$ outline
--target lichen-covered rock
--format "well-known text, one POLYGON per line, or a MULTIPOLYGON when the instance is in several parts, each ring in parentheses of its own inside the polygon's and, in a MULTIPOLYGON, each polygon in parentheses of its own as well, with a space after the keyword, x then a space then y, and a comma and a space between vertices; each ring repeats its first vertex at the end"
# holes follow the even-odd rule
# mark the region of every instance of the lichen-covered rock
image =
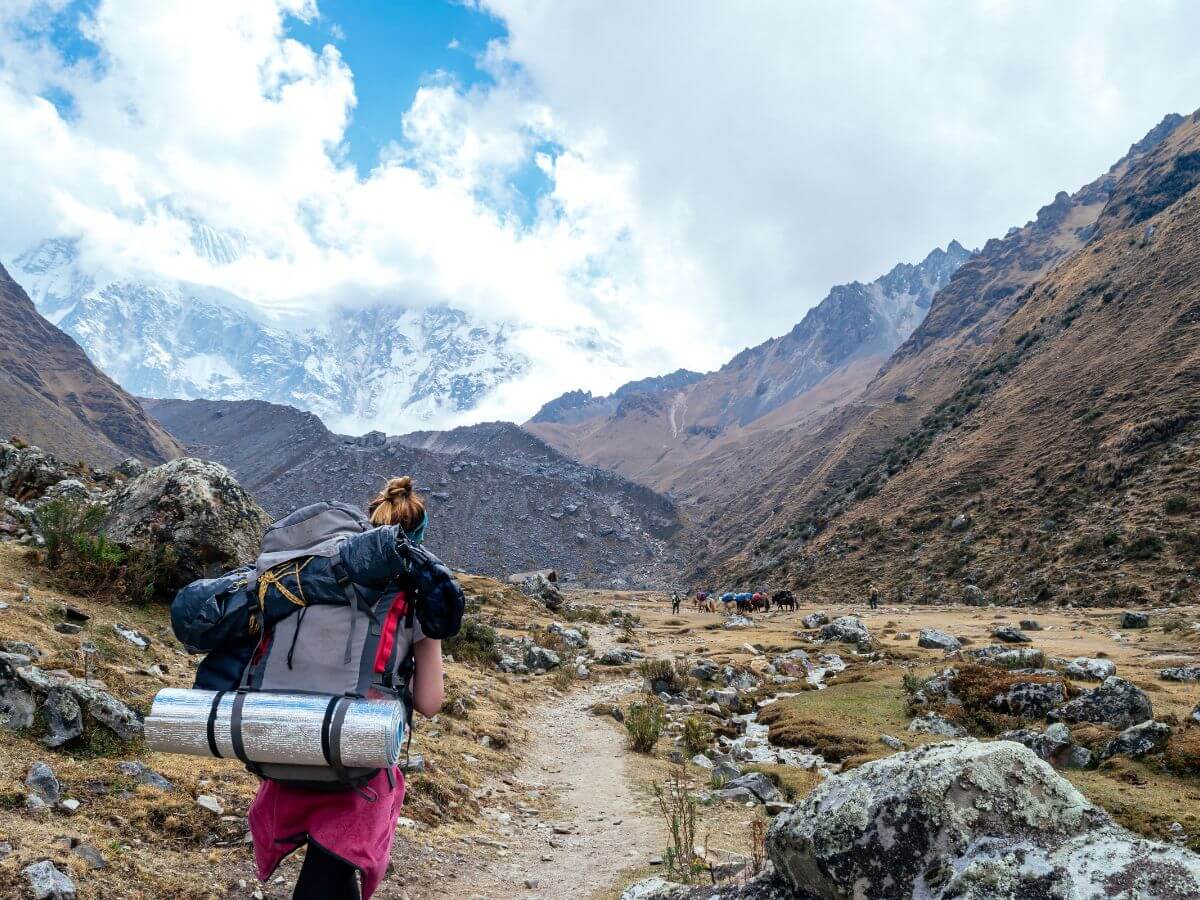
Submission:
POLYGON ((823 640, 855 644, 862 646, 871 644, 871 635, 863 622, 858 616, 843 616, 822 627, 820 634, 823 640))
POLYGON ((78 701, 72 693, 63 686, 55 686, 48 692, 39 709, 43 721, 46 727, 41 741, 46 747, 57 748, 83 735, 83 711, 78 701))
POLYGON ((1066 722, 1088 722, 1120 728, 1127 728, 1153 718, 1152 704, 1148 696, 1129 681, 1115 676, 1109 676, 1096 688, 1084 693, 1048 714, 1050 720, 1066 722))
POLYGON ((996 639, 1006 643, 1030 643, 1031 639, 1020 630, 1009 626, 1003 626, 995 629, 992 634, 996 639))
POLYGON ((269 518, 226 468, 218 464, 191 458, 181 458, 154 468, 127 483, 108 499, 109 513, 106 526, 109 538, 125 546, 139 545, 170 550, 173 561, 165 588, 172 590, 200 577, 210 577, 249 561, 257 555, 264 528, 270 524, 269 518))
POLYGON ((540 601, 550 611, 557 611, 562 608, 564 601, 562 596, 555 583, 543 572, 539 571, 529 573, 519 581, 519 587, 524 594, 540 601))
POLYGON ((1042 734, 1032 729, 1022 729, 1001 734, 998 739, 1015 741, 1029 748, 1042 759, 1057 768, 1082 769, 1091 768, 1095 761, 1093 754, 1089 749, 1073 742, 1068 727, 1062 723, 1053 723, 1042 734))
POLYGON ((1067 698, 1064 685, 1060 682, 1017 682, 990 699, 989 704, 994 710, 1024 719, 1042 719, 1055 707, 1065 702, 1067 698))
POLYGON ((1079 680, 1085 680, 1102 681, 1116 673, 1116 666, 1111 660, 1085 657, 1078 657, 1071 660, 1066 666, 1064 671, 1068 677, 1079 680))
POLYGON ((780 790, 763 773, 753 772, 742 776, 731 781, 726 785, 726 789, 744 789, 750 792, 753 798, 761 803, 781 802, 784 798, 780 790))
POLYGON ((1164 680, 1182 682, 1193 682, 1200 681, 1200 666, 1186 666, 1182 667, 1174 667, 1162 669, 1159 673, 1159 677, 1164 680))
POLYGON ((1149 616, 1147 613, 1124 611, 1121 618, 1120 627, 1124 629, 1135 629, 1148 627, 1149 623, 1149 616))
POLYGON ((967 651, 965 655, 983 664, 1008 669, 1041 668, 1046 660, 1043 651, 1033 648, 1010 648, 1000 644, 995 644, 967 651))
POLYGON ((964 604, 970 606, 983 607, 988 605, 988 601, 986 595, 978 586, 969 584, 964 587, 963 594, 963 600, 964 604))
POLYGON ((801 620, 803 626, 807 629, 815 629, 827 624, 830 622, 829 616, 823 612, 815 612, 805 617, 801 620))
POLYGON ((534 645, 526 651, 524 662, 527 667, 532 670, 540 669, 548 670, 558 667, 561 663, 561 658, 558 653, 550 649, 534 645))
POLYGON ((1165 748, 1172 733, 1171 727, 1167 723, 1150 720, 1127 728, 1100 749, 1099 753, 1100 759, 1107 759, 1118 754, 1132 758, 1139 758, 1148 754, 1160 752, 1165 748))
POLYGON ((948 737, 963 737, 966 733, 963 729, 951 722, 943 716, 937 713, 930 712, 917 717, 910 722, 908 729, 910 733, 938 735, 948 737))
POLYGON ((1064 898, 1185 898, 1200 893, 1200 857, 1182 849, 1141 839, 1122 829, 1028 749, 1010 741, 983 743, 968 739, 935 744, 887 757, 826 779, 797 806, 776 816, 767 834, 767 850, 776 869, 798 892, 827 900, 880 900, 909 897, 937 900, 1013 897, 1064 898))
POLYGON ((35 446, 20 448, 10 442, 0 442, 0 494, 4 494, 19 500, 28 500, 42 496, 50 487, 71 477, 69 468, 54 456, 35 446))
POLYGON ((27 866, 21 870, 29 888, 30 895, 36 900, 73 900, 76 896, 76 887, 70 878, 61 871, 49 860, 42 860, 27 866))
POLYGON ((561 623, 553 622, 549 627, 549 631, 558 635, 568 647, 579 649, 586 647, 588 643, 588 638, 583 635, 582 632, 575 628, 563 626, 561 623))
POLYGON ((937 649, 952 652, 961 649, 961 642, 955 637, 941 630, 929 628, 921 631, 918 638, 918 646, 928 649, 937 649))

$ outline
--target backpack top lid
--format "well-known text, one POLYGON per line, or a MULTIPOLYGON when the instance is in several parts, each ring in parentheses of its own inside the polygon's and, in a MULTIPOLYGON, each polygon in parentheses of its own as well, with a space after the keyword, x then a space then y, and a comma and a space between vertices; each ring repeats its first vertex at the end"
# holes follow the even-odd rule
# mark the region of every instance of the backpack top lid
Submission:
POLYGON ((372 526, 363 512, 356 507, 339 502, 322 501, 302 507, 271 525, 264 534, 260 554, 256 561, 256 568, 259 575, 279 564, 301 556, 332 556, 336 554, 338 545, 347 537, 370 530, 372 526))

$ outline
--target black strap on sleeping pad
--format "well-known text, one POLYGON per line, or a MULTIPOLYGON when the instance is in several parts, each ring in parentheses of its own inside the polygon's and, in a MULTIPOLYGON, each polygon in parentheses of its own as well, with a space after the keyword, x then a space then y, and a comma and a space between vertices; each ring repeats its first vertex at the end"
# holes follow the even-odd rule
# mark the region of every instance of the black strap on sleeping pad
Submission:
POLYGON ((333 760, 331 754, 330 729, 335 710, 342 697, 334 696, 330 698, 325 710, 321 727, 321 748, 323 757, 328 765, 333 766, 333 760))
POLYGON ((245 751, 242 730, 242 718, 243 708, 247 694, 244 690, 239 690, 235 696, 231 713, 231 740, 235 756, 254 774, 262 778, 262 771, 258 764, 249 759, 245 751))
POLYGON ((351 780, 342 762, 341 745, 341 734, 345 718, 351 702, 352 698, 344 696, 336 698, 329 730, 329 738, 328 742, 329 750, 328 761, 339 781, 350 786, 351 780))
POLYGON ((219 705, 227 691, 217 691, 214 696, 211 704, 206 727, 206 734, 209 748, 213 757, 218 758, 223 758, 216 741, 215 725, 219 705))

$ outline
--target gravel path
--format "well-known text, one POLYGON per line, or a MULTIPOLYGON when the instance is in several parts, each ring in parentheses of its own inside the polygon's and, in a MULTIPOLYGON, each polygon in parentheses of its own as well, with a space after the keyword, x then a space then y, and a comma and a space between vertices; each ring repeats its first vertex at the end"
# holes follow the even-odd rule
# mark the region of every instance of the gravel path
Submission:
POLYGON ((665 843, 664 831, 642 799, 635 797, 627 768, 624 736, 608 718, 593 716, 587 709, 599 701, 612 701, 635 687, 632 682, 602 682, 572 693, 536 709, 525 723, 532 737, 525 750, 526 760, 514 777, 490 786, 493 796, 485 801, 485 816, 494 823, 494 840, 480 839, 478 863, 440 884, 436 895, 459 900, 478 898, 585 898, 610 887, 621 872, 659 855, 665 843), (553 804, 544 812, 548 798, 553 804))

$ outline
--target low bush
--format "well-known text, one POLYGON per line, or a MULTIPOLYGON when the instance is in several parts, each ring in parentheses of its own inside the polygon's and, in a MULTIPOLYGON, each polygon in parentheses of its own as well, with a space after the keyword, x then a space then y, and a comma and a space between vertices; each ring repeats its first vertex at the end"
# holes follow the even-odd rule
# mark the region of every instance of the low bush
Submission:
POLYGON ((666 720, 665 705, 656 698, 649 696, 644 700, 633 703, 625 715, 625 726, 628 734, 630 747, 634 751, 648 754, 652 752, 664 729, 666 720))
POLYGON ((703 752, 708 749, 713 739, 713 732, 704 720, 695 716, 691 716, 685 721, 682 739, 684 748, 688 756, 692 757, 703 752))
POLYGON ((1167 515, 1179 515, 1187 512, 1189 508, 1189 502, 1187 497, 1183 495, 1174 495, 1167 497, 1164 503, 1164 509, 1167 515))
POLYGON ((688 680, 685 664, 669 659, 659 658, 643 660, 639 667, 639 672, 647 681, 650 686, 659 681, 665 683, 668 693, 681 693, 686 689, 688 680))
POLYGON ((462 625, 457 635, 443 642, 443 652, 453 655, 456 660, 485 666, 497 664, 501 658, 496 631, 490 627, 482 624, 476 619, 467 617, 462 620, 462 625))

